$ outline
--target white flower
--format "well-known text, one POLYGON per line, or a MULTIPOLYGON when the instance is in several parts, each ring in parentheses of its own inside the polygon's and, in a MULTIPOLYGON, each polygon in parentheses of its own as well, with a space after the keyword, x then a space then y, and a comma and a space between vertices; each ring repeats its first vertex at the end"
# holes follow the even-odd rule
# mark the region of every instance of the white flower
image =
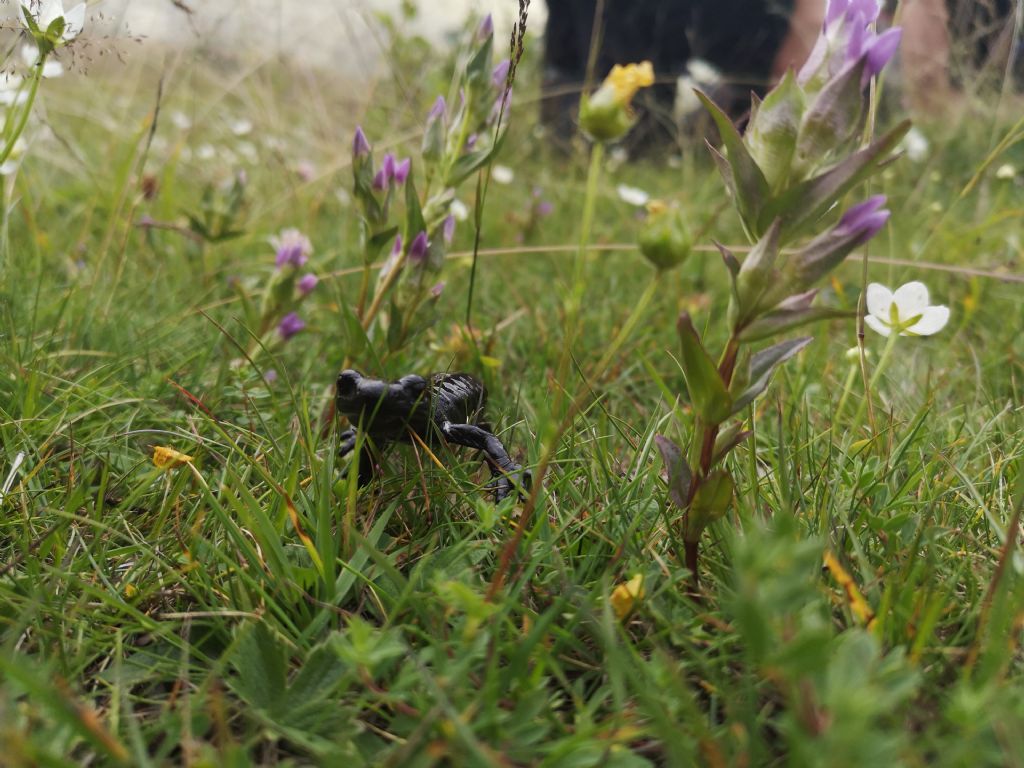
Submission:
POLYGON ((512 183, 514 180, 514 173, 512 169, 503 165, 493 165, 491 172, 491 176, 492 180, 499 184, 506 185, 512 183))
POLYGON ((930 143, 924 134, 917 127, 912 127, 907 133, 903 139, 902 146, 908 158, 913 162, 918 163, 927 159, 930 148, 930 143))
POLYGON ((189 116, 180 110, 176 110, 171 113, 170 118, 173 125, 180 130, 184 131, 190 129, 192 126, 192 122, 189 116))
POLYGON ((1004 180, 1011 180, 1015 178, 1016 174, 1016 170, 1012 164, 1006 163, 1000 166, 996 171, 995 175, 997 179, 1004 180))
POLYGON ((8 176, 13 174, 18 170, 23 156, 28 145, 23 137, 19 137, 15 142, 7 158, 0 166, 0 176, 8 176))
MULTIPOLYGON (((43 64, 42 78, 53 78, 61 76, 65 70, 61 62, 49 57, 43 64)), ((37 46, 33 43, 29 42, 24 44, 21 49, 21 55, 24 62, 28 67, 34 67, 37 63, 39 59, 39 51, 37 46)))
POLYGON ((249 134, 253 129, 253 125, 252 121, 245 118, 240 118, 233 121, 230 126, 232 133, 237 136, 244 136, 249 134))
POLYGON ((453 199, 450 205, 450 211, 457 221, 466 221, 469 216, 469 209, 461 200, 453 199))
POLYGON ((84 28, 86 8, 86 4, 81 2, 65 13, 62 0, 40 0, 34 11, 31 7, 29 11, 34 18, 40 30, 45 33, 53 21, 62 17, 65 23, 65 27, 58 44, 67 44, 80 34, 84 28))
POLYGON ((637 207, 641 207, 646 205, 650 199, 649 194, 642 189, 623 184, 619 184, 616 190, 619 198, 626 203, 637 207))
POLYGON ((0 105, 6 106, 19 105, 25 102, 28 96, 27 92, 22 89, 22 80, 21 76, 12 74, 0 73, 0 105))
POLYGON ((902 336, 925 336, 937 333, 947 324, 950 314, 949 308, 941 305, 930 306, 928 291, 923 283, 914 281, 903 285, 893 292, 883 285, 876 283, 869 284, 866 295, 867 311, 864 322, 875 331, 884 336, 889 336, 895 328, 902 336))

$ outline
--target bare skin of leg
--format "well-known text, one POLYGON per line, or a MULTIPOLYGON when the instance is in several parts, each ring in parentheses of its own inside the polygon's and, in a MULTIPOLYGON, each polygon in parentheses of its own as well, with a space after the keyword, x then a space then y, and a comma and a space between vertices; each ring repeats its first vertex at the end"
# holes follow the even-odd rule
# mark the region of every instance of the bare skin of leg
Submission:
POLYGON ((789 31, 778 51, 773 64, 772 75, 775 80, 781 79, 789 69, 799 70, 807 58, 821 29, 824 18, 825 4, 822 0, 796 0, 791 18, 789 31))
POLYGON ((948 27, 949 19, 945 0, 904 0, 900 6, 901 17, 899 21, 904 30, 900 49, 904 95, 907 108, 916 114, 940 115, 950 109, 954 102, 949 76, 950 42, 948 27))

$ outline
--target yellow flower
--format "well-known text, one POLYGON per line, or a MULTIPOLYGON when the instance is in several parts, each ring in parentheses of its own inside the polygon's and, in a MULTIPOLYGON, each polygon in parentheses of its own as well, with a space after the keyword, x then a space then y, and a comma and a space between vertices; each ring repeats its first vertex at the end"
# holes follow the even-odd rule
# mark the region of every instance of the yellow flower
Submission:
POLYGON ((639 573, 627 582, 622 583, 615 587, 610 597, 611 606, 617 618, 622 621, 632 612, 637 602, 644 598, 643 576, 639 573))
POLYGON ((598 141, 612 141, 620 138, 628 132, 634 123, 634 116, 630 104, 637 91, 641 88, 651 86, 654 82, 654 72, 651 62, 645 61, 639 64, 615 65, 600 87, 590 96, 583 95, 580 107, 580 124, 589 136, 598 141))
POLYGON ((153 450, 153 455, 152 459, 153 463, 158 469, 169 470, 179 466, 185 463, 189 463, 193 461, 193 457, 166 446, 155 446, 153 450))
POLYGON ((638 90, 653 85, 654 81, 654 73, 652 64, 649 60, 638 64, 614 65, 611 71, 602 85, 602 90, 606 88, 610 89, 616 101, 623 106, 628 106, 638 90))

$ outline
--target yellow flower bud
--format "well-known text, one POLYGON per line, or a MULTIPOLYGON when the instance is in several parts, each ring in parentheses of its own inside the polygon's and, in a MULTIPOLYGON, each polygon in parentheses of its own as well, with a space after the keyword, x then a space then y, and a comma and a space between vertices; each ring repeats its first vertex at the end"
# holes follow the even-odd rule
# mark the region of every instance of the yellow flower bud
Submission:
POLYGON ((592 95, 582 97, 580 108, 580 124, 590 137, 598 141, 612 141, 620 138, 628 132, 634 123, 634 115, 630 104, 638 89, 654 85, 654 71, 650 61, 644 61, 639 64, 615 65, 600 87, 592 95))
POLYGON ((169 470, 179 466, 185 463, 192 463, 193 457, 166 446, 154 446, 152 461, 157 468, 164 470, 169 470))

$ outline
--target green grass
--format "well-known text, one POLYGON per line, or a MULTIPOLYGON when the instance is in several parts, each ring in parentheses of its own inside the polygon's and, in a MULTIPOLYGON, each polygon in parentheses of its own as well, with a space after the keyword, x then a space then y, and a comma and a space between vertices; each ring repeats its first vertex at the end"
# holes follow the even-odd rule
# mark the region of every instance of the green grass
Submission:
MULTIPOLYGON (((1021 636, 1024 561, 1010 520, 1022 502, 1024 314, 1022 275, 1020 184, 994 176, 1002 162, 1024 168, 1024 151, 1013 145, 969 185, 1009 126, 982 111, 953 126, 927 126, 935 152, 925 165, 900 159, 873 187, 889 195, 894 219, 871 247, 870 279, 893 285, 920 278, 954 314, 936 338, 903 340, 877 394, 877 439, 865 445, 860 427, 829 428, 856 341, 852 322, 821 323, 812 346, 785 367, 751 416, 757 435, 728 460, 738 487, 729 516, 705 534, 701 601, 687 597, 678 511, 670 505, 653 435, 685 436, 692 423, 678 366, 674 319, 685 307, 716 346, 728 291, 717 254, 701 250, 663 280, 649 309, 608 370, 592 370, 652 277, 650 267, 630 248, 600 250, 586 262, 586 292, 572 377, 556 381, 572 252, 525 250, 577 242, 585 163, 552 154, 532 128, 530 61, 501 162, 516 169, 513 186, 490 185, 481 246, 521 251, 480 257, 473 315, 490 368, 451 344, 452 326, 465 321, 469 260, 448 261, 438 321, 409 348, 385 355, 378 342, 353 362, 380 377, 468 366, 488 382, 492 420, 523 465, 536 466, 562 417, 554 392, 592 393, 558 442, 536 508, 506 572, 499 564, 518 523, 520 505, 490 503, 480 462, 466 452, 394 450, 381 483, 360 491, 341 480, 335 437, 319 422, 337 370, 357 346, 344 316, 358 289, 355 208, 343 198, 353 117, 342 92, 275 64, 216 79, 204 62, 169 73, 154 145, 145 151, 156 98, 155 74, 142 57, 122 69, 44 86, 43 107, 55 137, 34 143, 9 198, 0 288, 0 477, 22 450, 27 458, 0 509, 0 754, 6 764, 511 766, 1021 764, 1024 747, 1021 636), (288 225, 305 230, 317 249, 310 264, 325 278, 303 310, 310 327, 287 344, 244 357, 252 339, 230 281, 259 284, 274 271, 267 237, 288 225), (143 214, 169 223, 198 208, 204 184, 230 180, 241 141, 253 145, 243 237, 201 249, 175 231, 137 228, 143 214), (842 562, 876 616, 869 629, 821 561, 828 550, 842 562), (616 619, 608 596, 635 573, 644 575, 645 594, 626 621, 616 619), (156 444, 192 454, 194 469, 156 470, 149 458, 156 444), (523 229, 534 185, 555 205, 553 215, 523 229), (257 122, 251 137, 233 138, 227 124, 237 114, 257 122), (156 198, 144 199, 139 180, 148 173, 160 184, 156 198), (193 115, 185 134, 167 119, 174 109, 193 115), (212 160, 186 159, 207 141, 217 147, 212 160), (301 159, 316 163, 312 182, 294 174, 301 159), (932 265, 893 266, 885 258, 932 265)), ((676 168, 654 158, 604 174, 592 242, 632 243, 640 225, 613 189, 624 181, 681 203, 704 241, 743 242, 704 150, 693 145, 676 168)), ((449 74, 440 67, 401 90, 382 83, 361 119, 371 136, 413 151, 420 117, 449 74)), ((851 259, 825 291, 835 305, 854 308, 860 288, 860 259, 851 259)), ((461 224, 455 248, 471 248, 470 225, 461 224)), ((877 362, 883 339, 866 340, 877 362)))

